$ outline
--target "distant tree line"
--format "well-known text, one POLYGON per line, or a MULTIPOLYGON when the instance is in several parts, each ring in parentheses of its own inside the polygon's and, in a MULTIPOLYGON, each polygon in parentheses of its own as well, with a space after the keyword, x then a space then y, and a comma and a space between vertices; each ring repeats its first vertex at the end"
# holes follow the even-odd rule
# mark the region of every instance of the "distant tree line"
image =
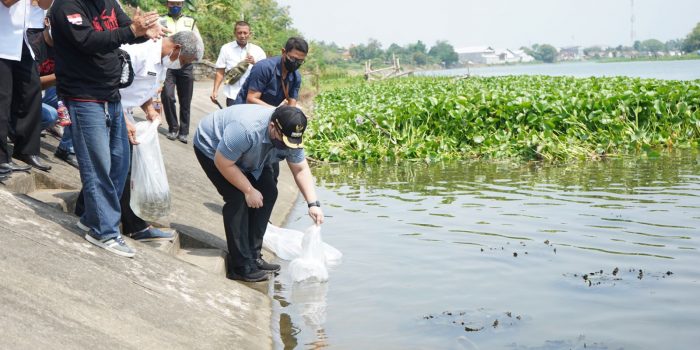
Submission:
POLYGON ((444 67, 453 67, 458 63, 459 59, 458 55, 455 51, 453 46, 446 41, 437 41, 433 46, 429 48, 420 40, 414 43, 410 43, 404 46, 393 43, 387 48, 383 50, 383 46, 377 39, 369 39, 367 43, 363 43, 358 45, 353 45, 348 48, 340 47, 334 43, 316 42, 312 46, 316 52, 312 54, 327 64, 334 64, 346 62, 363 63, 366 61, 370 61, 378 63, 387 63, 391 61, 393 56, 398 58, 402 64, 418 66, 433 65, 440 65, 444 67))

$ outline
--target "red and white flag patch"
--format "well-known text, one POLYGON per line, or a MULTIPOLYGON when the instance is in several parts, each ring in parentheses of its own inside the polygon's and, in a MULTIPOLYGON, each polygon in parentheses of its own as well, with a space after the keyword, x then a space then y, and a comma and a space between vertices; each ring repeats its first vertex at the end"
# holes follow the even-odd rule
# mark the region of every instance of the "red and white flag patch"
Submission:
POLYGON ((77 14, 73 14, 67 15, 67 19, 71 24, 76 25, 82 25, 83 22, 82 17, 80 14, 76 13, 77 14))

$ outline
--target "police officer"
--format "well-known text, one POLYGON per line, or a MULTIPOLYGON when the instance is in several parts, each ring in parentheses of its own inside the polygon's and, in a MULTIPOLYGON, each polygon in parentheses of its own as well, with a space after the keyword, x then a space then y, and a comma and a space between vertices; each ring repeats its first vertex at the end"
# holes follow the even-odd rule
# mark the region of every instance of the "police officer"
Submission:
MULTIPOLYGON (((177 139, 184 143, 188 142, 190 115, 190 108, 193 92, 193 86, 194 80, 192 64, 187 64, 180 67, 172 67, 167 71, 164 85, 161 95, 161 99, 169 131, 166 137, 171 140, 177 139), (178 100, 180 104, 180 116, 179 123, 175 104, 175 90, 177 87, 178 100)), ((201 39, 199 32, 196 26, 195 19, 188 16, 182 15, 183 10, 184 0, 169 0, 167 3, 168 12, 166 16, 162 16, 160 20, 161 25, 167 28, 171 31, 170 35, 183 31, 192 31, 201 39)))

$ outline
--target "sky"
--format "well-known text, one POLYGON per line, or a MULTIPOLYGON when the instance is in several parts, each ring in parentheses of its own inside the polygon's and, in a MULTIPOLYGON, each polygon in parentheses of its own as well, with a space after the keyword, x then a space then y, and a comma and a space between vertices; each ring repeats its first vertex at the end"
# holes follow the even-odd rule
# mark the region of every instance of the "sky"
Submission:
MULTIPOLYGON (((631 0, 404 0, 276 0, 282 6, 288 6, 295 27, 308 39, 335 43, 346 47, 352 44, 367 43, 369 38, 378 39, 386 49, 391 43, 403 45, 421 40, 430 47, 438 40, 446 40, 456 48, 475 46, 492 46, 496 48, 516 48, 545 43, 560 47, 565 46, 624 45, 631 46, 631 0)), ((635 40, 657 39, 664 42, 671 39, 685 38, 700 20, 700 0, 634 0, 635 40)))

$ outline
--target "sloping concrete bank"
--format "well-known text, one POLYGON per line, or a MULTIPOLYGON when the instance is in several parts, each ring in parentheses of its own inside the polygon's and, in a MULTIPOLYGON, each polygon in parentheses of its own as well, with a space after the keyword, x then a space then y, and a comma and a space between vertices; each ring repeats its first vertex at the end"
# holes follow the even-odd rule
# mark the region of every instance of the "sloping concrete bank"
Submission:
MULTIPOLYGON (((154 226, 175 228, 179 234, 178 240, 165 245, 148 245, 128 240, 138 251, 134 260, 117 257, 86 242, 75 225, 77 218, 70 213, 80 184, 78 171, 52 156, 58 141, 50 136, 42 138, 42 159, 54 168, 48 173, 15 174, 0 187, 0 203, 4 204, 0 218, 0 330, 0 349, 51 348, 228 349, 269 349, 280 335, 272 333, 280 326, 272 324, 271 299, 264 293, 269 287, 238 283, 225 279, 222 253, 226 248, 221 212, 223 201, 198 164, 190 143, 166 140, 167 124, 160 127, 160 142, 172 195, 172 210, 169 216, 161 219, 154 226)), ((288 168, 281 165, 278 201, 270 221, 281 226, 299 196, 288 168)), ((190 136, 204 116, 218 108, 208 98, 213 83, 207 80, 196 82, 192 107, 190 136)))
POLYGON ((208 273, 201 269, 137 242, 128 242, 139 251, 134 259, 126 259, 110 254, 86 242, 75 226, 75 217, 23 196, 0 190, 0 200, 3 204, 3 214, 0 219, 0 325, 3 335, 0 339, 0 349, 109 349, 122 348, 145 349, 222 349, 226 348, 263 349, 272 347, 270 329, 270 301, 267 296, 245 286, 208 273))

